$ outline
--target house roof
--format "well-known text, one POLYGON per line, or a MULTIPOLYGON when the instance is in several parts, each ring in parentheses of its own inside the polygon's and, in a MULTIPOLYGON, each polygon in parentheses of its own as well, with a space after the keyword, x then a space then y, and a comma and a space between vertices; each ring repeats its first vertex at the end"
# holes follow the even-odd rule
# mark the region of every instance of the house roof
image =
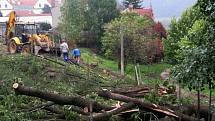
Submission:
POLYGON ((51 16, 51 13, 47 14, 42 13, 40 14, 36 14, 32 11, 24 10, 19 10, 21 11, 16 11, 16 14, 18 17, 23 16, 51 16))
POLYGON ((135 11, 140 15, 144 16, 145 15, 151 17, 149 18, 154 18, 153 12, 152 8, 142 8, 138 9, 134 9, 134 11, 135 11))
MULTIPOLYGON (((26 10, 18 10, 17 12, 16 10, 16 15, 17 17, 21 17, 30 16, 28 17, 33 16, 51 16, 51 13, 44 13, 46 14, 42 13, 40 14, 36 14, 32 11, 26 10)), ((6 15, 9 16, 9 15, 10 14, 6 15)))
POLYGON ((39 0, 20 0, 20 5, 27 6, 34 6, 37 2, 39 0))
MULTIPOLYGON (((39 0, 9 0, 9 1, 12 5, 16 5, 27 6, 33 6, 31 7, 35 6, 38 1, 39 0)), ((53 0, 46 0, 51 4, 52 4, 53 0)))

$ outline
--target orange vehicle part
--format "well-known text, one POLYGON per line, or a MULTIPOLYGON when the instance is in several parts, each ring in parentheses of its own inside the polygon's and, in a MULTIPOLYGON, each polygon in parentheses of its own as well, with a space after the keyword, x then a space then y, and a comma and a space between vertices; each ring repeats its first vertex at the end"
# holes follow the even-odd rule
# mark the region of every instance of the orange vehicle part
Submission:
POLYGON ((13 26, 14 26, 16 21, 15 18, 16 14, 15 11, 12 11, 11 13, 10 11, 9 20, 7 24, 6 31, 6 36, 8 37, 10 35, 10 31, 13 26))

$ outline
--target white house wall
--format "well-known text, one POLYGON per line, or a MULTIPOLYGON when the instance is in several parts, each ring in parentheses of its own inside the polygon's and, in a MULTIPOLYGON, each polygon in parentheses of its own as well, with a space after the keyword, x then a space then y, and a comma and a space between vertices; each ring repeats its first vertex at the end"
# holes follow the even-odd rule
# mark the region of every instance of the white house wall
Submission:
MULTIPOLYGON (((18 17, 18 21, 29 22, 36 22, 36 23, 40 22, 44 22, 48 23, 52 25, 52 16, 31 16, 29 17, 18 17)), ((4 22, 8 21, 9 17, 0 17, 0 22, 4 22)))
POLYGON ((33 13, 38 14, 40 14, 44 11, 41 9, 35 9, 34 8, 33 13))

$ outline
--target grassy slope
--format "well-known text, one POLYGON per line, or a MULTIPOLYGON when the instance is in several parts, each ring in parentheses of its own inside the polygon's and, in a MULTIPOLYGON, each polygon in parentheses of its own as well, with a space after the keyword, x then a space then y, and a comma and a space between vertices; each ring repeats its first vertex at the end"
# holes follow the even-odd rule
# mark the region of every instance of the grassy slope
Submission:
MULTIPOLYGON (((171 65, 164 63, 158 63, 160 64, 146 65, 141 65, 139 66, 141 74, 142 79, 143 77, 143 82, 147 84, 154 83, 153 81, 160 81, 159 79, 160 73, 164 71, 166 68, 170 68, 171 66, 171 65)), ((99 56, 96 55, 92 53, 89 49, 83 48, 81 49, 82 55, 82 60, 89 63, 98 63, 98 65, 100 68, 109 69, 111 70, 119 73, 118 68, 118 64, 117 62, 113 60, 109 60, 103 57, 99 56)), ((125 72, 128 76, 132 76, 134 79, 135 72, 135 68, 133 64, 128 64, 126 68, 125 72)))
POLYGON ((20 82, 25 85, 34 87, 42 90, 46 90, 51 92, 60 93, 66 95, 78 95, 76 94, 82 95, 87 98, 94 100, 100 100, 105 103, 102 99, 98 98, 92 94, 100 89, 100 85, 107 84, 108 78, 102 79, 97 76, 97 75, 89 73, 85 70, 80 68, 73 65, 68 65, 66 68, 31 56, 25 56, 18 54, 19 55, 1 56, 0 59, 0 96, 3 100, 0 103, 0 117, 2 121, 20 120, 21 121, 25 119, 37 119, 46 115, 46 112, 42 111, 38 111, 30 113, 16 113, 15 111, 22 109, 24 107, 31 107, 43 103, 39 99, 23 96, 15 96, 14 92, 11 87, 14 82, 20 82), (67 75, 67 73, 71 74, 76 76, 71 76, 67 75), (77 77, 81 76, 82 78, 77 77))
MULTIPOLYGON (((125 80, 123 81, 115 79, 115 81, 109 77, 104 76, 105 79, 101 79, 98 75, 102 75, 102 73, 91 70, 96 73, 95 75, 86 70, 88 69, 82 69, 78 67, 73 65, 69 65, 65 67, 59 66, 59 65, 30 56, 24 56, 19 54, 17 55, 0 56, 0 82, 4 81, 4 85, 0 87, 0 97, 4 98, 0 103, 0 114, 1 120, 5 121, 18 120, 16 121, 38 119, 48 114, 44 111, 40 111, 24 113, 16 113, 15 111, 22 109, 23 107, 28 108, 42 103, 41 100, 35 98, 23 96, 15 96, 14 92, 11 88, 13 82, 22 81, 26 86, 31 86, 36 88, 66 95, 74 95, 78 94, 84 97, 92 100, 96 100, 102 103, 109 103, 111 104, 116 102, 109 100, 108 101, 98 97, 94 92, 95 92, 104 86, 123 86, 124 84, 128 84, 132 85, 137 83, 130 77, 134 77, 134 65, 128 65, 126 70, 127 76, 125 80), (75 76, 68 76, 67 73, 84 77, 80 78, 75 76), (54 77, 49 76, 51 71, 54 71, 54 77)), ((155 64, 153 65, 140 65, 141 75, 144 83, 149 84, 160 84, 159 75, 165 68, 169 68, 171 66, 167 64, 155 64)), ((82 54, 82 58, 85 62, 92 63, 98 63, 100 68, 105 68, 117 72, 117 62, 110 60, 108 60, 102 57, 94 55, 90 50, 82 48, 81 50, 82 54)), ((153 102, 157 103, 161 101, 169 101, 173 98, 165 97, 157 97, 155 94, 145 96, 145 101, 153 102)), ((68 109, 65 105, 64 108, 66 110, 68 109)), ((71 116, 67 114, 68 118, 71 116)))

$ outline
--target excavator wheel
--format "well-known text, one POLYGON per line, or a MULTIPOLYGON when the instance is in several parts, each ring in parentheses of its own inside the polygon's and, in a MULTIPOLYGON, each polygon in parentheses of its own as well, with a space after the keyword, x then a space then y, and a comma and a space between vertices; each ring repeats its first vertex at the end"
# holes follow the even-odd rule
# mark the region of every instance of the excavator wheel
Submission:
POLYGON ((30 45, 25 45, 22 47, 22 51, 20 51, 24 54, 30 54, 31 53, 31 49, 30 45))
POLYGON ((9 53, 13 54, 17 52, 17 45, 14 40, 13 40, 9 42, 8 45, 8 49, 9 53))

